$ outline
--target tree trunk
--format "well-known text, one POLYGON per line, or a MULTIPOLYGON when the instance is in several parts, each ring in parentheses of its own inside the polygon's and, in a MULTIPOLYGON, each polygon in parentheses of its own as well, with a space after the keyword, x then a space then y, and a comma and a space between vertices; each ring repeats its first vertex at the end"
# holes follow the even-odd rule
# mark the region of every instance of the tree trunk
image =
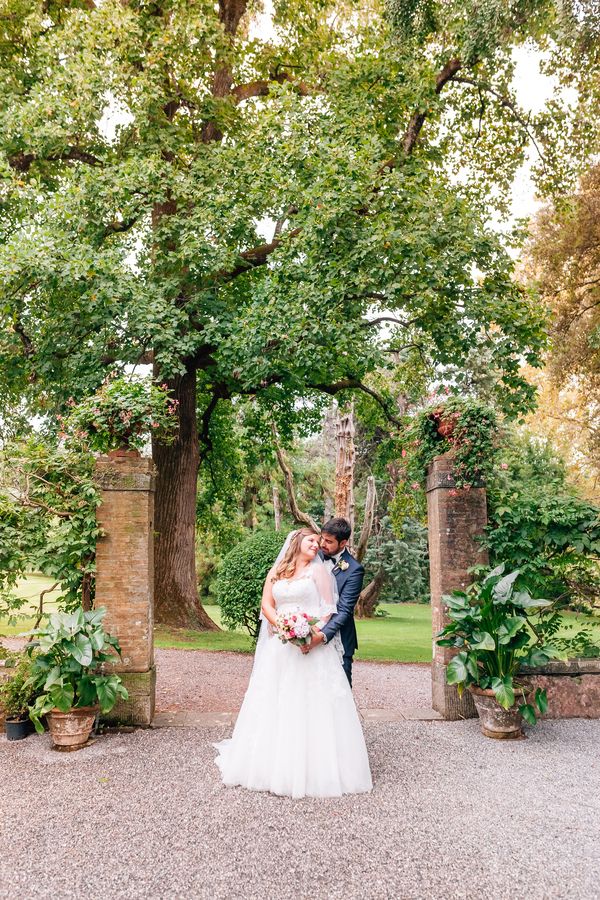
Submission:
POLYGON ((157 622, 171 626, 197 628, 204 630, 220 630, 203 608, 198 598, 195 556, 196 499, 199 451, 196 416, 196 374, 192 372, 167 382, 172 396, 179 401, 180 430, 177 440, 169 446, 153 441, 153 456, 157 469, 157 478, 155 500, 155 618, 157 622))
POLYGON ((355 432, 353 410, 352 404, 348 412, 338 417, 336 425, 336 451, 335 496, 335 515, 346 519, 354 529, 354 477, 355 453, 354 436, 355 432))
POLYGON ((385 582, 386 576, 384 569, 380 569, 373 580, 363 590, 360 595, 355 608, 355 616, 358 618, 372 618, 379 601, 379 597, 385 582))
POLYGON ((362 562, 366 553, 375 518, 375 509, 377 501, 377 494, 374 476, 368 476, 367 481, 367 491, 365 505, 364 520, 355 554, 357 561, 362 562))
POLYGON ((273 506, 274 522, 274 527, 275 531, 280 531, 281 527, 281 510, 279 493, 277 484, 273 482, 272 489, 273 506))

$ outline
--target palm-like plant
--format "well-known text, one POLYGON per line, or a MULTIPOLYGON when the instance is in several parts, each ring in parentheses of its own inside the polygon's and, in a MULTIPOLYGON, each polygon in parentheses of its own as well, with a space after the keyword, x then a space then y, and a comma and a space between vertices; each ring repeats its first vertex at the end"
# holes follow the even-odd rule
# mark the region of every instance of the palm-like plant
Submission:
POLYGON ((551 601, 532 597, 525 580, 518 569, 506 574, 504 563, 489 573, 482 581, 471 586, 467 592, 457 591, 443 597, 449 622, 439 634, 437 642, 440 646, 459 648, 459 653, 448 663, 446 676, 448 683, 457 685, 459 692, 470 685, 492 690, 498 703, 506 710, 515 705, 517 692, 521 693, 523 701, 518 710, 529 724, 536 724, 536 709, 543 714, 547 708, 546 691, 537 688, 532 703, 527 702, 525 687, 514 680, 522 665, 542 665, 558 653, 543 644, 542 633, 536 629, 531 617, 543 608, 551 606, 551 601))
POLYGON ((103 663, 115 661, 115 653, 120 656, 119 642, 104 631, 102 621, 106 613, 104 608, 85 612, 80 608, 72 613, 56 613, 51 615, 47 626, 28 633, 38 638, 27 645, 28 653, 38 650, 32 657, 30 682, 38 694, 35 703, 30 709, 30 717, 39 733, 44 730, 39 718, 57 708, 60 712, 67 712, 72 709, 98 705, 102 712, 110 712, 119 697, 127 700, 128 694, 117 673, 103 674, 101 668, 103 663))

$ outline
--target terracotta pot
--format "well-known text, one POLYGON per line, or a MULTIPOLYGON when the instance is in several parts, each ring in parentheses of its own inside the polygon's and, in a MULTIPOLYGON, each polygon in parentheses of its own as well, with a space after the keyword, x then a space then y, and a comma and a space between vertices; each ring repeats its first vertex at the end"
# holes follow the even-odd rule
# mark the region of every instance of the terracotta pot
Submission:
POLYGON ((138 450, 132 449, 124 447, 126 448, 118 448, 108 451, 108 458, 139 458, 141 454, 138 450))
POLYGON ((503 740, 518 739, 523 737, 522 725, 523 719, 516 705, 505 710, 496 699, 494 693, 491 689, 483 690, 472 684, 469 688, 472 695, 479 716, 481 730, 484 736, 491 738, 503 740))
POLYGON ((450 437, 454 432, 458 419, 458 414, 454 413, 447 417, 440 420, 437 429, 438 434, 443 437, 446 438, 450 437))
POLYGON ((55 708, 47 714, 48 725, 54 747, 64 749, 79 749, 88 741, 99 707, 95 706, 87 707, 73 708, 64 713, 55 708))

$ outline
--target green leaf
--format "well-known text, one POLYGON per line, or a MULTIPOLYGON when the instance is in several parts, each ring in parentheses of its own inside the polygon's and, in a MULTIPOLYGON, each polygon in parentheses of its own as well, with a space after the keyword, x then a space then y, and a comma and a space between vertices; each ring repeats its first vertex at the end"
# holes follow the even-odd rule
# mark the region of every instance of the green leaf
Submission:
POLYGON ((525 618, 520 616, 518 616, 505 618, 502 624, 498 628, 497 632, 498 638, 498 644, 503 645, 508 644, 510 641, 527 623, 525 618))
POLYGON ((74 699, 74 687, 70 684, 64 685, 54 685, 48 693, 52 701, 53 705, 63 712, 67 712, 72 708, 74 699))
POLYGON ((470 643, 471 649, 476 650, 494 650, 496 646, 494 639, 487 631, 474 631, 470 643))
POLYGON ((74 641, 66 641, 65 646, 79 664, 84 668, 91 665, 93 658, 93 654, 92 645, 89 639, 82 633, 76 635, 74 641))
POLYGON ((534 598, 526 591, 518 591, 513 593, 511 599, 511 603, 520 608, 526 609, 527 608, 543 608, 551 605, 552 601, 539 598, 534 598))
POLYGON ((521 573, 518 569, 504 576, 494 587, 492 592, 496 601, 503 603, 508 601, 512 593, 514 583, 521 573))
POLYGON ((508 709, 514 705, 515 697, 512 676, 506 675, 501 679, 497 677, 491 679, 491 687, 499 704, 504 708, 508 709))
POLYGON ((547 694, 545 689, 537 688, 535 694, 535 702, 541 714, 545 714, 547 712, 548 708, 547 694))
POLYGON ((519 711, 526 722, 531 725, 536 725, 536 716, 535 711, 532 705, 528 704, 523 704, 519 706, 519 711))
POLYGON ((120 681, 117 675, 111 675, 100 678, 96 678, 96 688, 100 705, 103 712, 107 712, 111 710, 115 703, 117 698, 118 688, 120 681))
POLYGON ((59 665, 56 665, 50 670, 44 683, 43 690, 48 691, 53 685, 57 684, 62 685, 63 681, 61 673, 61 669, 59 665))
POLYGON ((467 663, 467 655, 465 652, 461 652, 449 662, 446 671, 446 679, 448 684, 458 684, 466 681, 468 677, 467 663))
POLYGON ((535 667, 546 665, 550 658, 550 654, 545 650, 538 647, 535 647, 523 658, 522 663, 528 666, 535 667))

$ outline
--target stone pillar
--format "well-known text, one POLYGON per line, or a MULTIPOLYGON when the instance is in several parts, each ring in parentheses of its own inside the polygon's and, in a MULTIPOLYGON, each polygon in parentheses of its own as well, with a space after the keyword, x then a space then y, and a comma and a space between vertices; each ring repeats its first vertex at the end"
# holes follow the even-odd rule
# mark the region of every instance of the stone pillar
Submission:
POLYGON ((453 461, 450 454, 436 457, 429 468, 427 482, 428 529, 433 636, 432 689, 432 706, 447 719, 457 719, 477 716, 470 693, 465 691, 460 699, 456 687, 446 684, 446 665, 457 651, 453 648, 441 648, 436 643, 436 636, 448 621, 441 598, 443 594, 465 588, 471 580, 467 569, 477 564, 488 562, 487 553, 475 539, 482 534, 487 523, 486 491, 483 487, 457 491, 452 475, 453 461))
POLYGON ((97 520, 102 533, 97 545, 96 566, 96 592, 95 607, 107 607, 105 629, 119 640, 123 659, 113 667, 121 676, 129 694, 129 700, 119 702, 103 720, 121 724, 150 725, 154 714, 156 673, 154 663, 153 624, 154 595, 153 543, 154 531, 154 473, 152 461, 132 453, 121 456, 104 456, 97 459, 96 476, 102 495, 102 502, 97 512, 97 520))

